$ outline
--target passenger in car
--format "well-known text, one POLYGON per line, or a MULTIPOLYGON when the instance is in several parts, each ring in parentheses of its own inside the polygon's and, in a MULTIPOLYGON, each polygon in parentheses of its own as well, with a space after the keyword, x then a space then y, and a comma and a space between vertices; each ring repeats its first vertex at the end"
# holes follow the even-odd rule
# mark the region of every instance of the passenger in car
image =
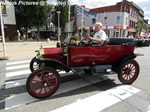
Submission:
POLYGON ((95 25, 95 31, 96 31, 93 37, 92 37, 85 32, 83 32, 83 35, 85 35, 86 39, 99 43, 101 43, 101 44, 107 39, 107 35, 106 35, 105 31, 102 30, 102 23, 101 22, 97 22, 95 25))

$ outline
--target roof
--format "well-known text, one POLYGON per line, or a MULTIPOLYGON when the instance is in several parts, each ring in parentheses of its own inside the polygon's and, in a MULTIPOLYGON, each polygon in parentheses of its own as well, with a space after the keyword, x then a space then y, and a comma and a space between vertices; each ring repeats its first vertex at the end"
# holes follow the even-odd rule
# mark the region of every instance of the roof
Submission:
MULTIPOLYGON (((86 5, 83 5, 83 11, 84 10, 89 12, 91 10, 88 8, 84 6, 86 5)), ((81 8, 82 8, 82 6, 76 5, 81 8)))

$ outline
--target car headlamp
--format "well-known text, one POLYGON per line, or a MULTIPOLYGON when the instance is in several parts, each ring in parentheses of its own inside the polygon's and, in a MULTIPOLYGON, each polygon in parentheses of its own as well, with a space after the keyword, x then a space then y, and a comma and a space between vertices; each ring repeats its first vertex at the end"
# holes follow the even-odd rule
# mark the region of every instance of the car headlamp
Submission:
POLYGON ((44 52, 44 48, 43 50, 42 44, 40 48, 41 49, 34 51, 37 52, 36 57, 37 58, 43 58, 44 52))

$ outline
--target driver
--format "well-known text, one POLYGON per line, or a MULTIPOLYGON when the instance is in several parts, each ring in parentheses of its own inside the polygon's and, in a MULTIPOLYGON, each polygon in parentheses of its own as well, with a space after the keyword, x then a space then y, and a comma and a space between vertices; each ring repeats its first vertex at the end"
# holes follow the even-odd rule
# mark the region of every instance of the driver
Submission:
POLYGON ((84 33, 87 39, 95 42, 98 43, 102 44, 107 38, 107 36, 105 32, 105 31, 102 30, 102 23, 101 22, 97 22, 95 25, 95 31, 96 31, 93 37, 89 36, 87 33, 83 32, 83 35, 84 33))

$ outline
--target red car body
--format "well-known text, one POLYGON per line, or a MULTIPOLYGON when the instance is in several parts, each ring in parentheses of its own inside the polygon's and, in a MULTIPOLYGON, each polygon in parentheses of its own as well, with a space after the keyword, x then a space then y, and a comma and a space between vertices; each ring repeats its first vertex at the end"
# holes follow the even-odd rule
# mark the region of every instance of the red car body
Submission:
MULTIPOLYGON (((126 55, 132 55, 135 48, 134 46, 130 46, 114 45, 107 45, 107 44, 103 46, 68 46, 67 64, 67 66, 72 67, 83 66, 90 65, 93 61, 96 65, 105 64, 110 64, 117 60, 118 58, 123 56, 126 55)), ((61 48, 44 48, 44 53, 43 58, 48 59, 54 59, 63 63, 64 63, 64 60, 61 58, 63 53, 63 48, 59 47, 61 48)))
POLYGON ((76 74, 81 76, 80 71, 83 70, 85 74, 81 75, 85 77, 88 75, 96 75, 97 73, 97 69, 96 67, 101 67, 103 68, 97 68, 100 69, 101 69, 107 73, 104 69, 108 69, 107 67, 103 67, 104 66, 108 64, 111 70, 118 74, 118 77, 121 82, 125 84, 130 84, 134 82, 137 78, 139 74, 139 66, 135 59, 139 54, 134 54, 134 49, 137 47, 141 47, 148 46, 150 45, 150 41, 148 40, 140 40, 128 38, 110 38, 105 41, 102 45, 90 43, 90 42, 86 43, 82 42, 82 41, 77 44, 72 44, 64 45, 66 44, 61 45, 61 46, 57 44, 57 47, 49 48, 42 48, 38 51, 37 56, 32 59, 30 63, 30 69, 32 72, 29 76, 27 80, 26 87, 29 94, 34 97, 39 99, 46 98, 53 94, 58 88, 60 83, 60 77, 58 72, 56 71, 61 70, 66 71, 67 74, 70 70, 71 71, 76 74), (34 63, 38 66, 34 68, 34 63), (42 91, 45 90, 44 92, 42 91))

